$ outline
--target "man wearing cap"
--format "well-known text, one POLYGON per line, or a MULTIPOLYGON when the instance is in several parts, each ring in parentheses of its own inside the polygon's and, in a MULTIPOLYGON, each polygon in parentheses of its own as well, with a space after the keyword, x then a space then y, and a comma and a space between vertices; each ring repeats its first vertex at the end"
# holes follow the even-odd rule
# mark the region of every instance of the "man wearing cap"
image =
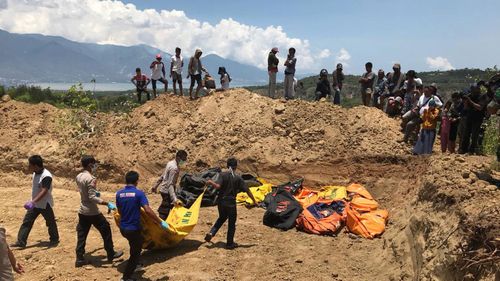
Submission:
POLYGON ((343 80, 344 82, 345 78, 343 71, 343 65, 339 62, 336 66, 336 70, 333 71, 332 75, 333 80, 332 85, 334 93, 333 99, 333 103, 337 105, 340 105, 341 93, 343 85, 343 80))
POLYGON ((206 71, 202 64, 201 60, 202 50, 200 49, 196 49, 194 56, 191 57, 189 62, 188 69, 188 73, 191 78, 190 90, 189 91, 190 98, 191 100, 196 99, 198 98, 198 94, 200 90, 202 87, 202 78, 201 76, 202 72, 206 72, 206 71), (192 93, 194 86, 195 83, 197 83, 197 87, 196 90, 194 98, 192 94, 192 93))
POLYGON ((159 81, 163 83, 165 87, 165 92, 167 92, 168 86, 168 82, 165 78, 165 67, 163 61, 162 63, 162 58, 161 54, 157 54, 156 56, 156 60, 151 63, 150 68, 152 71, 151 78, 152 82, 153 94, 153 98, 156 98, 157 94, 156 86, 156 82, 159 81))
POLYGON ((393 72, 389 73, 387 78, 388 80, 388 84, 389 96, 393 96, 397 95, 406 77, 402 74, 401 70, 401 66, 399 63, 395 63, 393 67, 393 72))
POLYGON ((228 171, 225 171, 219 174, 217 181, 207 180, 207 184, 212 186, 219 191, 218 204, 219 217, 208 234, 204 237, 206 242, 210 242, 213 236, 215 236, 222 225, 228 220, 229 220, 227 235, 226 249, 233 249, 238 246, 234 241, 234 236, 236 228, 237 213, 236 202, 236 195, 240 192, 246 192, 256 206, 257 203, 253 195, 249 190, 241 176, 236 174, 237 162, 236 158, 229 158, 227 161, 227 165, 228 171))
POLYGON ((364 105, 366 106, 370 106, 371 96, 372 95, 376 76, 372 71, 373 65, 371 62, 366 62, 365 67, 366 71, 359 80, 360 86, 361 84, 361 97, 364 105))
POLYGON ((107 206, 109 210, 113 210, 117 208, 112 202, 104 201, 100 196, 100 192, 97 191, 95 175, 98 163, 93 156, 83 156, 81 160, 83 171, 77 175, 76 180, 81 199, 78 215, 77 235, 76 258, 75 266, 78 267, 88 264, 84 257, 85 251, 86 240, 91 227, 94 226, 100 233, 104 242, 104 247, 107 253, 108 262, 112 262, 113 260, 122 256, 124 251, 115 251, 113 243, 110 225, 104 216, 100 211, 97 205, 102 205, 107 206))
POLYGON ((273 47, 268 56, 268 67, 269 81, 268 96, 272 98, 274 98, 276 93, 276 77, 278 70, 279 59, 277 58, 276 54, 279 52, 277 47, 273 47))

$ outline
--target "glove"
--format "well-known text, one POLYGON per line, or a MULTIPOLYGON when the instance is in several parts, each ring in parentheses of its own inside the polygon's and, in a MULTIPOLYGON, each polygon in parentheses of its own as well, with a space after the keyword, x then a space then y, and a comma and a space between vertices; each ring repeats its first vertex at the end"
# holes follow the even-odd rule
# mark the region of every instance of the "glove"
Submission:
POLYGON ((162 221, 161 224, 161 228, 167 230, 169 227, 168 223, 164 221, 162 221))
POLYGON ((107 206, 109 210, 115 210, 117 208, 115 204, 111 202, 108 202, 107 206))
POLYGON ((33 201, 29 201, 24 204, 24 208, 27 210, 32 210, 34 207, 34 203, 33 201))

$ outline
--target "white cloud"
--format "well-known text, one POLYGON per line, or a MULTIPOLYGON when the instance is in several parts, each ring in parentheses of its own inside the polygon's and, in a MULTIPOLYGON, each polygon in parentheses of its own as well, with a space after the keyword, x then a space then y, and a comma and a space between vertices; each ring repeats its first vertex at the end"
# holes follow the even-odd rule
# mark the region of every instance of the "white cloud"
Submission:
POLYGON ((344 67, 348 66, 348 63, 351 58, 351 56, 348 51, 344 48, 341 48, 338 53, 335 57, 335 63, 342 63, 344 67))
POLYGON ((328 49, 324 49, 318 53, 319 54, 315 56, 315 58, 320 59, 325 59, 330 57, 331 55, 331 51, 328 49))
POLYGON ((184 12, 175 10, 168 11, 164 10, 159 11, 151 9, 139 10, 132 4, 126 4, 120 1, 102 0, 0 0, 0 28, 14 33, 39 33, 47 35, 55 35, 81 42, 124 45, 147 44, 172 53, 176 46, 182 47, 184 55, 188 56, 192 54, 197 47, 202 48, 205 54, 214 53, 226 58, 263 68, 267 67, 267 54, 272 47, 277 46, 283 51, 280 55, 285 56, 284 51, 293 46, 297 51, 297 68, 306 71, 316 69, 322 60, 330 56, 330 51, 326 49, 316 54, 311 50, 309 40, 289 37, 283 29, 279 26, 260 27, 242 24, 230 18, 221 20, 215 25, 188 18, 184 12))
POLYGON ((426 58, 426 62, 429 68, 436 70, 450 70, 454 69, 454 68, 450 62, 449 63, 448 59, 440 56, 433 58, 432 57, 428 57, 426 58))

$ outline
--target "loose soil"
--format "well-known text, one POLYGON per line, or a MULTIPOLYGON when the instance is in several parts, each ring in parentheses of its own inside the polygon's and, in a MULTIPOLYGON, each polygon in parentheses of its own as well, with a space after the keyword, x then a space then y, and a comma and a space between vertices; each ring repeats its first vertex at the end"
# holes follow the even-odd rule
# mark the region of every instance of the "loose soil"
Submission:
MULTIPOLYGON (((202 243, 204 235, 218 216, 215 207, 202 208, 199 223, 187 239, 173 249, 143 253, 145 271, 140 274, 141 280, 449 280, 496 280, 499 267, 500 211, 499 174, 490 168, 491 158, 442 155, 438 153, 430 157, 409 156, 409 148, 396 142, 401 137, 397 120, 389 118, 377 109, 362 107, 346 109, 326 103, 272 100, 244 90, 235 90, 206 97, 193 102, 183 98, 164 95, 139 107, 129 114, 88 114, 84 112, 58 109, 46 104, 31 105, 13 101, 0 103, 0 175, 0 223, 6 227, 9 241, 13 243, 24 213, 22 206, 30 195, 30 177, 26 172, 26 159, 30 154, 40 153, 55 176, 54 190, 55 210, 62 242, 56 248, 47 248, 47 231, 42 218, 37 221, 30 236, 28 249, 14 251, 16 255, 25 265, 27 272, 17 280, 119 280, 124 260, 109 264, 104 263, 105 253, 98 232, 91 231, 86 247, 93 265, 78 269, 74 268, 77 214, 79 198, 74 182, 81 154, 92 154, 102 161, 98 175, 100 189, 104 190, 102 197, 112 199, 114 191, 121 187, 123 174, 131 168, 141 173, 141 188, 148 190, 177 149, 188 149, 189 163, 185 170, 190 172, 223 165, 226 158, 233 155, 241 160, 240 170, 252 173, 277 183, 304 176, 306 185, 316 187, 326 184, 342 185, 354 182, 363 183, 390 215, 386 231, 379 239, 365 240, 343 231, 336 237, 315 236, 293 230, 282 232, 262 225, 263 210, 240 207, 236 238, 241 247, 231 251, 224 250, 225 226, 211 244, 202 243)), ((112 227, 116 249, 129 249, 113 222, 112 227)), ((149 194, 150 203, 155 209, 159 202, 159 195, 149 194)))

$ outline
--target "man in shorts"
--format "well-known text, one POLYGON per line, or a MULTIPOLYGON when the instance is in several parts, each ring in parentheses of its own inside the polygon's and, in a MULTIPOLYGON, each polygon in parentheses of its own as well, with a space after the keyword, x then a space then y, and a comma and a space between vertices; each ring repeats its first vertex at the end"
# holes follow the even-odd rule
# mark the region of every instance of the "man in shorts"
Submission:
POLYGON ((183 57, 181 55, 181 50, 178 46, 175 50, 175 55, 171 57, 170 77, 172 78, 173 82, 173 87, 174 95, 176 95, 177 94, 176 89, 176 82, 179 86, 180 92, 180 96, 183 96, 182 74, 183 65, 184 65, 183 61, 183 57))
POLYGON ((156 98, 157 94, 156 82, 159 81, 163 83, 165 88, 165 92, 167 92, 168 88, 168 82, 165 78, 165 66, 163 62, 162 63, 162 58, 161 54, 157 54, 156 56, 156 60, 151 63, 150 68, 152 72, 151 76, 152 82, 153 94, 153 98, 156 98))
POLYGON ((150 100, 150 94, 148 90, 147 91, 147 86, 150 82, 150 79, 145 75, 141 73, 141 69, 140 68, 136 68, 136 76, 132 77, 131 81, 136 87, 138 102, 141 103, 141 99, 142 93, 146 93, 147 95, 147 99, 150 100))

